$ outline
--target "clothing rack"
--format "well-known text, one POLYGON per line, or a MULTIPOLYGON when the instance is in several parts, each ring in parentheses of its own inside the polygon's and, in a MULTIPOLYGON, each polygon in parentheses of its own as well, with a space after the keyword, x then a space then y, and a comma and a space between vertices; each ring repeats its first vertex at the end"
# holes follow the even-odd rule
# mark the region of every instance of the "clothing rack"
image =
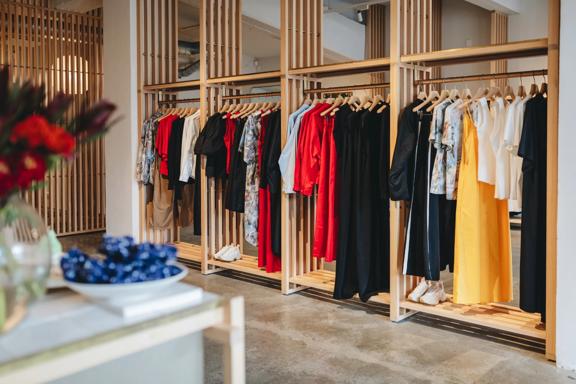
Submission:
POLYGON ((527 77, 544 76, 548 73, 547 69, 542 69, 540 70, 535 70, 512 72, 500 73, 486 74, 462 76, 458 76, 442 78, 428 79, 423 79, 415 80, 414 83, 415 86, 427 84, 435 84, 450 83, 470 81, 492 80, 497 79, 501 79, 518 78, 527 77))
POLYGON ((358 90, 377 88, 389 88, 391 83, 374 83, 372 84, 364 84, 349 86, 334 87, 320 88, 312 88, 304 90, 304 94, 314 94, 319 93, 323 94, 330 93, 344 92, 358 90))
POLYGON ((241 95, 232 95, 222 96, 221 99, 224 100, 245 99, 259 98, 268 97, 280 97, 282 93, 278 92, 264 92, 262 93, 245 94, 241 95))

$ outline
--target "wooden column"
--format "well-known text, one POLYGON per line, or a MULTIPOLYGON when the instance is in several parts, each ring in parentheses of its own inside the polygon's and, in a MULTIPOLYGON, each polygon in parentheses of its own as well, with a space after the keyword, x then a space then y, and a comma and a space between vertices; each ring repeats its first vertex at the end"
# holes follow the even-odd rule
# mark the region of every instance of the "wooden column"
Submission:
MULTIPOLYGON (((491 44, 502 44, 508 42, 508 16, 493 10, 491 13, 491 44)), ((490 67, 491 73, 503 73, 507 71, 507 60, 495 60, 490 62, 490 67)), ((491 85, 500 87, 503 90, 506 85, 507 81, 506 79, 491 80, 491 85)))
POLYGON ((557 279, 557 245, 558 177, 558 114, 559 92, 559 62, 560 22, 560 0, 548 0, 548 86, 547 101, 548 105, 547 116, 547 194, 546 243, 547 258, 546 267, 546 312, 547 316, 546 331, 546 357, 551 360, 555 360, 556 356, 556 301, 557 279))

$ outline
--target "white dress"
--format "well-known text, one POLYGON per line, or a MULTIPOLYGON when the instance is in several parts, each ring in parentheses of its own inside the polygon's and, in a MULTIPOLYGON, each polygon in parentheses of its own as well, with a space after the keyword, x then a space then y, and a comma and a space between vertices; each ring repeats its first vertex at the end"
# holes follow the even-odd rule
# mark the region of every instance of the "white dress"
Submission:
POLYGON ((195 175, 196 157, 194 153, 194 147, 199 134, 199 123, 200 111, 198 110, 193 115, 186 117, 184 124, 181 151, 181 160, 179 181, 187 183, 190 178, 194 179, 195 175))
POLYGON ((478 102, 474 113, 475 126, 477 127, 478 143, 478 181, 487 183, 493 185, 495 184, 495 155, 490 140, 493 127, 491 112, 486 97, 481 97, 478 102))
POLYGON ((510 184, 511 188, 510 193, 509 210, 512 212, 520 212, 522 204, 522 158, 518 156, 518 149, 522 132, 525 104, 529 97, 522 99, 518 96, 515 101, 517 103, 514 112, 513 126, 509 128, 511 129, 510 136, 507 140, 507 148, 510 153, 510 184))
POLYGON ((507 107, 503 98, 499 97, 495 99, 491 109, 493 117, 493 129, 491 135, 491 141, 496 160, 495 165, 495 198, 502 200, 507 200, 510 196, 510 152, 506 149, 505 138, 506 119, 509 106, 507 107))

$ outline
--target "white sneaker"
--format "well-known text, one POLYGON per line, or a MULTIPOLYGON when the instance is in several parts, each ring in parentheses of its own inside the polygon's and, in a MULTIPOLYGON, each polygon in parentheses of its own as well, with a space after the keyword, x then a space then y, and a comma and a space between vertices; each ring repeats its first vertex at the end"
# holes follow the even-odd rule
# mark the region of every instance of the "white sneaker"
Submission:
POLYGON ((420 302, 424 304, 431 305, 433 306, 438 304, 447 300, 447 297, 442 282, 438 282, 432 285, 430 289, 420 298, 420 302))
POLYGON ((221 260, 230 262, 232 261, 239 260, 241 257, 239 246, 240 245, 233 245, 223 254, 220 257, 221 260))
POLYGON ((215 254, 214 253, 214 258, 217 259, 221 259, 221 258, 229 249, 233 247, 233 245, 231 244, 229 245, 227 245, 222 248, 215 254))
POLYGON ((408 299, 411 301, 415 302, 419 302, 420 298, 427 292, 430 287, 430 286, 429 282, 424 279, 422 279, 415 289, 408 295, 408 299))

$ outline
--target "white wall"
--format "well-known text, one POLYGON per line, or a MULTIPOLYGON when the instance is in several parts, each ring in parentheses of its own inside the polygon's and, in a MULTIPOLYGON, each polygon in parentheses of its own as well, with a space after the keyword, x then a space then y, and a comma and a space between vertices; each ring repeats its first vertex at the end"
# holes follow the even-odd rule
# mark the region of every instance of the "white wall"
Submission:
MULTIPOLYGON (((443 0, 442 4, 441 49, 461 48, 469 46, 480 46, 490 44, 490 12, 477 6, 461 0, 443 0)), ((442 77, 490 73, 490 66, 489 62, 480 62, 453 66, 446 66, 442 67, 442 77)), ((478 83, 466 84, 469 88, 474 89, 481 85, 478 83)), ((454 87, 462 87, 463 85, 454 83, 454 87)))
POLYGON ((103 0, 103 28, 104 32, 103 55, 103 66, 104 72, 103 97, 116 104, 118 108, 117 115, 123 119, 114 126, 106 137, 105 145, 106 173, 106 206, 107 232, 114 235, 138 235, 139 223, 138 217, 139 209, 138 188, 135 178, 135 161, 138 147, 137 86, 136 70, 137 66, 136 43, 136 0, 103 0))
POLYGON ((560 367, 576 370, 576 290, 574 286, 574 274, 576 270, 576 244, 574 240, 576 211, 576 173, 574 169, 574 143, 576 143, 576 131, 574 122, 573 91, 576 87, 576 73, 573 66, 576 61, 576 45, 574 41, 576 34, 576 24, 572 21, 576 11, 576 1, 561 1, 560 68, 559 140, 558 201, 558 220, 557 311, 557 362, 560 367))
MULTIPOLYGON (((509 15, 508 26, 508 40, 511 42, 531 39, 544 38, 548 36, 548 2, 543 0, 524 0, 518 3, 519 9, 517 14, 509 15)), ((542 69, 547 68, 547 56, 543 56, 524 59, 514 59, 508 61, 508 71, 518 71, 542 69)), ((510 84, 515 88, 520 84, 520 79, 511 79, 510 84)), ((534 81, 530 78, 522 80, 525 87, 534 81)), ((543 79, 538 77, 536 82, 540 83, 543 79)))

